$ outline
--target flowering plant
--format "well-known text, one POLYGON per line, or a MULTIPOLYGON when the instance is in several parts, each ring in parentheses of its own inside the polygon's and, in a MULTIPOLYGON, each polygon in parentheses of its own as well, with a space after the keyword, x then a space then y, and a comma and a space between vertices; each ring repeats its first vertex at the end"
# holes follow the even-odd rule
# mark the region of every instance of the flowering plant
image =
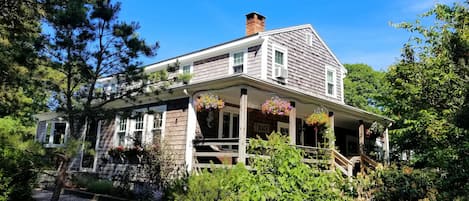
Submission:
POLYGON ((329 119, 328 114, 324 112, 319 112, 321 113, 314 113, 309 116, 306 120, 306 124, 311 125, 309 126, 321 127, 326 125, 329 123, 329 119))
POLYGON ((222 109, 225 105, 224 101, 219 97, 216 95, 209 93, 205 94, 202 94, 196 99, 194 104, 198 112, 204 110, 211 110, 222 109))
POLYGON ((280 97, 273 97, 270 99, 265 101, 262 105, 262 112, 265 114, 283 115, 287 115, 288 117, 290 110, 291 112, 292 107, 290 104, 290 102, 279 98, 280 97))
POLYGON ((123 146, 121 145, 114 148, 111 148, 108 152, 108 153, 111 157, 115 157, 115 158, 119 157, 123 155, 125 150, 123 146))

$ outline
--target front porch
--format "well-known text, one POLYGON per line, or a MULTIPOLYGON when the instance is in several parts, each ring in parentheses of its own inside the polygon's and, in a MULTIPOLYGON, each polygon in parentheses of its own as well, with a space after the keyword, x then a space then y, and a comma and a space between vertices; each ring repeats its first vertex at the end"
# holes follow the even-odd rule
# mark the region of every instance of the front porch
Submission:
MULTIPOLYGON (((387 123, 388 119, 341 104, 323 100, 307 95, 283 89, 277 89, 273 87, 259 87, 259 83, 246 84, 232 85, 211 90, 203 89, 195 90, 192 96, 192 101, 196 99, 199 95, 207 92, 215 94, 224 100, 226 106, 219 110, 190 111, 196 119, 193 138, 191 142, 192 158, 190 168, 208 168, 212 162, 215 167, 220 166, 233 165, 240 162, 249 165, 248 158, 252 156, 246 151, 249 144, 249 139, 258 137, 264 139, 272 132, 276 131, 289 136, 292 145, 304 150, 307 154, 304 161, 308 163, 322 163, 323 167, 337 168, 348 176, 352 176, 354 172, 362 171, 367 163, 371 168, 378 163, 367 155, 373 150, 374 141, 368 140, 365 136, 365 128, 369 127, 375 120, 387 123), (329 121, 336 139, 331 146, 325 144, 322 135, 315 135, 314 128, 305 123, 306 118, 318 108, 326 110, 329 116, 329 121), (263 102, 275 96, 290 101, 292 108, 288 116, 265 114, 260 109, 263 102), (333 160, 320 160, 325 153, 333 155, 333 160), (354 170, 355 164, 361 164, 359 169, 354 170)), ((377 157, 382 162, 386 162, 389 153, 386 145, 377 157)), ((382 133, 383 144, 387 145, 387 129, 382 133)))

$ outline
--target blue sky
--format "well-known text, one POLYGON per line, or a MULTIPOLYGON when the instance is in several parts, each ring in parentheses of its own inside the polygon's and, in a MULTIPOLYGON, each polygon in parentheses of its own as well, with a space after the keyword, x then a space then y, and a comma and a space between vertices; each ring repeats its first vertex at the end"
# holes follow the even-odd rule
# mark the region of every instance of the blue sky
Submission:
POLYGON ((152 58, 143 58, 144 64, 148 64, 244 36, 245 32, 245 14, 255 11, 266 17, 266 30, 304 24, 311 24, 326 43, 336 55, 342 63, 366 63, 378 70, 384 70, 399 58, 401 46, 409 39, 410 34, 403 30, 396 29, 390 26, 388 22, 414 21, 418 15, 432 7, 436 2, 450 4, 456 0, 400 0, 384 1, 376 0, 348 1, 326 0, 313 0, 284 1, 262 0, 210 1, 206 0, 196 1, 177 0, 169 1, 139 0, 122 0, 122 8, 119 20, 140 22, 141 28, 138 33, 149 42, 159 41, 160 45, 157 56, 152 58))

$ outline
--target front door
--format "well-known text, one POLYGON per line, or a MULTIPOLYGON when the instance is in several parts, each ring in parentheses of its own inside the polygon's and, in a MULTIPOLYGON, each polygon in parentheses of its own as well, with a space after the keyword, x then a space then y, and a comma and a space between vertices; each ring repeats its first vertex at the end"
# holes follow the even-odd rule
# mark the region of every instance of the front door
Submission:
MULTIPOLYGON (((239 136, 239 109, 237 108, 230 107, 226 107, 221 110, 219 114, 219 119, 222 121, 219 121, 219 138, 238 138, 239 136)), ((228 149, 237 148, 230 145, 226 145, 228 146, 222 146, 223 148, 228 149)))

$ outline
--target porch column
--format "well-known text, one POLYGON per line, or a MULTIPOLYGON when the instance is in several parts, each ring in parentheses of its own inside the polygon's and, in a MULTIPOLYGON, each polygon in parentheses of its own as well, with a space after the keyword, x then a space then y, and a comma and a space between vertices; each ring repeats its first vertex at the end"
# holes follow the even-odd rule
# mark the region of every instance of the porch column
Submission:
POLYGON ((187 125, 186 129, 187 131, 186 136, 187 134, 186 145, 186 150, 185 155, 186 167, 188 172, 191 172, 193 164, 194 155, 193 154, 194 152, 193 141, 195 138, 196 127, 197 121, 197 117, 196 110, 193 104, 193 96, 190 96, 188 103, 188 110, 187 125))
POLYGON ((364 166, 363 157, 362 159, 361 155, 364 154, 364 148, 365 142, 364 138, 365 132, 365 128, 363 120, 359 120, 359 145, 360 163, 360 172, 363 173, 364 171, 364 166))
POLYGON ((246 87, 241 89, 240 101, 239 122, 239 139, 238 154, 239 154, 238 158, 238 162, 242 162, 242 163, 246 164, 246 149, 247 129, 247 91, 246 87))
POLYGON ((389 143, 388 128, 393 124, 391 123, 390 122, 389 126, 386 127, 384 133, 384 147, 383 145, 384 153, 384 161, 385 165, 389 165, 390 159, 390 150, 389 143))
POLYGON ((296 145, 296 105, 294 101, 290 102, 292 108, 289 114, 289 130, 290 142, 292 145, 296 145))
MULTIPOLYGON (((335 129, 334 131, 335 123, 334 112, 329 112, 329 121, 330 131, 334 134, 334 138, 335 136, 335 129)), ((329 145, 331 149, 335 149, 335 138, 334 139, 334 140, 328 143, 330 143, 329 145)))
POLYGON ((359 130, 358 128, 359 134, 359 152, 360 154, 364 154, 364 146, 365 142, 364 138, 365 132, 365 128, 363 120, 359 120, 359 130))
POLYGON ((335 125, 334 112, 330 111, 328 115, 329 117, 329 122, 330 130, 334 136, 334 140, 329 142, 328 142, 329 147, 331 150, 331 156, 330 169, 333 170, 334 170, 335 166, 335 158, 333 149, 334 151, 335 149, 335 133, 334 129, 335 125))

